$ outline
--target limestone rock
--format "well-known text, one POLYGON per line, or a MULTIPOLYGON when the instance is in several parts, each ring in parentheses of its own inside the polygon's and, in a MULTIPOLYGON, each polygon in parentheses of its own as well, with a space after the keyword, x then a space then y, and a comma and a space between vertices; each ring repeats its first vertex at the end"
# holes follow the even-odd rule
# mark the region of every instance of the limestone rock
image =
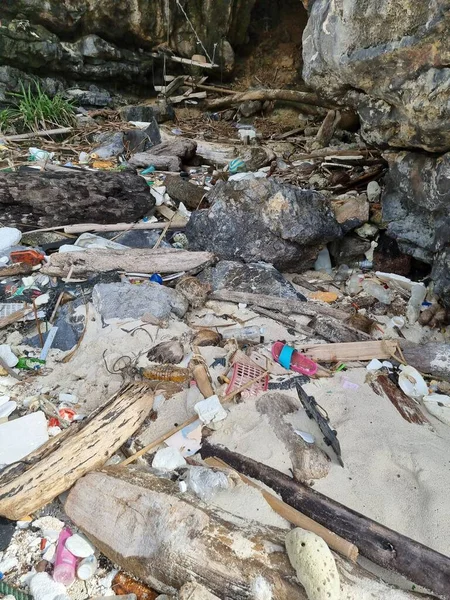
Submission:
POLYGON ((238 262, 222 260, 218 262, 216 266, 207 268, 197 277, 203 281, 210 283, 213 290, 224 289, 231 289, 235 291, 260 294, 271 295, 278 297, 305 300, 303 296, 297 292, 290 282, 286 280, 280 272, 271 265, 263 262, 245 264, 238 262))
POLYGON ((383 219, 388 225, 387 234, 396 240, 401 251, 433 266, 432 275, 436 291, 443 299, 447 306, 450 306, 450 283, 449 238, 450 216, 449 212, 450 200, 449 172, 450 166, 450 152, 438 157, 410 152, 404 152, 388 156, 390 168, 386 181, 386 186, 382 197, 383 219))
POLYGON ((315 0, 314 4, 308 1, 310 15, 303 37, 304 78, 307 84, 320 91, 326 98, 350 102, 357 108, 362 124, 363 135, 368 142, 375 144, 388 144, 395 147, 414 147, 438 152, 450 149, 450 131, 448 123, 450 115, 449 59, 450 0, 425 0, 418 2, 411 0, 347 0, 343 1, 315 0))
POLYGON ((148 312, 158 319, 167 319, 172 312, 179 317, 183 317, 189 307, 186 299, 173 289, 153 283, 137 286, 126 283, 112 283, 110 284, 98 284, 94 287, 92 299, 95 307, 104 319, 116 319, 133 318, 138 319, 148 312))
POLYGON ((287 534, 285 541, 287 552, 292 565, 296 571, 297 577, 305 589, 309 600, 340 600, 340 580, 335 561, 331 552, 324 540, 315 534, 300 528, 296 528, 287 534))
POLYGON ((319 251, 327 241, 340 237, 342 232, 327 201, 321 194, 308 190, 303 190, 292 185, 282 184, 270 179, 250 179, 241 181, 219 182, 207 197, 211 208, 194 212, 186 228, 186 234, 192 249, 211 249, 221 258, 227 260, 242 260, 247 263, 261 261, 273 264, 276 268, 297 271, 305 270, 313 265, 319 251))
POLYGON ((206 194, 205 190, 202 186, 196 185, 188 181, 177 175, 169 175, 165 178, 164 183, 167 192, 171 198, 173 200, 178 203, 182 202, 189 210, 196 210, 199 206, 203 198, 206 194))
POLYGON ((189 160, 194 157, 197 149, 197 143, 193 140, 185 138, 178 138, 174 137, 173 139, 166 140, 152 148, 152 153, 157 156, 176 156, 183 160, 189 160))
POLYGON ((128 164, 138 168, 144 168, 153 165, 156 170, 169 171, 175 172, 180 171, 182 167, 182 160, 176 156, 162 155, 156 155, 149 151, 147 152, 143 152, 137 153, 129 159, 128 164))

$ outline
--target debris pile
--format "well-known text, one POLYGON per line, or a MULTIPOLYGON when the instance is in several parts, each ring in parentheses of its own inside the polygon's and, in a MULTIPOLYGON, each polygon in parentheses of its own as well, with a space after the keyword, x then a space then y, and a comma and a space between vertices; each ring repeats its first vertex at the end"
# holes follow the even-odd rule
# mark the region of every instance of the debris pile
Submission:
POLYGON ((235 598, 291 600, 373 597, 412 600, 417 589, 443 600, 450 599, 450 560, 445 554, 446 524, 429 525, 432 513, 445 505, 450 479, 440 466, 449 449, 450 381, 449 307, 423 263, 406 255, 383 220, 382 200, 388 163, 376 148, 367 147, 346 123, 351 115, 321 102, 313 93, 274 89, 243 93, 205 84, 206 79, 183 75, 166 82, 163 95, 174 104, 205 99, 206 115, 196 108, 165 111, 177 121, 163 127, 158 111, 148 104, 85 113, 89 124, 58 133, 38 132, 21 139, 2 138, 0 184, 0 293, 0 594, 39 600, 125 596, 129 600, 235 598), (282 101, 312 106, 302 125, 277 130, 266 103, 282 101), (402 590, 356 563, 359 555, 403 578, 402 590), (407 503, 416 484, 423 529, 393 513, 418 510, 407 503))

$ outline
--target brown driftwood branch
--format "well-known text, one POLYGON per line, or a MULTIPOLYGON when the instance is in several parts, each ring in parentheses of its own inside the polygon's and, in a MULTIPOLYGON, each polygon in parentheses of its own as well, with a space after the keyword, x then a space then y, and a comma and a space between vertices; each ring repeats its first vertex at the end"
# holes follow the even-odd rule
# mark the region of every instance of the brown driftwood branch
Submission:
POLYGON ((123 388, 99 408, 83 423, 72 426, 20 461, 7 467, 0 472, 0 514, 12 520, 17 520, 41 508, 60 494, 70 488, 77 480, 88 472, 103 465, 106 461, 139 427, 151 411, 153 403, 153 394, 147 386, 131 384, 123 388))
POLYGON ((401 574, 416 584, 424 587, 443 600, 450 600, 450 558, 439 553, 368 518, 321 494, 295 481, 277 470, 220 446, 213 445, 204 441, 201 452, 202 458, 217 457, 244 475, 257 479, 272 488, 285 502, 336 533, 357 545, 362 556, 387 569, 401 574))
POLYGON ((208 109, 220 109, 229 107, 235 104, 239 104, 246 101, 286 101, 316 106, 333 108, 329 103, 322 100, 314 93, 297 91, 298 90, 269 89, 265 89, 238 93, 234 95, 208 101, 206 105, 208 109))

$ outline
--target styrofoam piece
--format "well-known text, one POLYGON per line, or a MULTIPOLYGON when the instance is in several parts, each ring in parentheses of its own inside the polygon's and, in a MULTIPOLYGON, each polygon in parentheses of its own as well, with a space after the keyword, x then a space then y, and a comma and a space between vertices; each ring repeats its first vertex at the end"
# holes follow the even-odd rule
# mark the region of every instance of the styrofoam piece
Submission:
POLYGON ((0 418, 3 418, 8 417, 15 411, 17 407, 17 403, 14 401, 10 401, 0 406, 0 418))
POLYGON ((41 446, 48 440, 47 425, 45 414, 41 411, 37 411, 28 415, 0 425, 0 464, 8 465, 20 460, 28 454, 41 446))
POLYGON ((223 408, 217 395, 214 395, 206 399, 195 404, 194 408, 198 415, 200 419, 204 424, 215 423, 219 422, 223 420, 227 417, 227 413, 224 408, 223 408))
POLYGON ((157 451, 153 459, 152 466, 153 468, 167 470, 174 470, 179 467, 185 466, 187 464, 185 460, 179 451, 175 448, 170 447, 166 447, 157 451))
POLYGON ((372 359, 366 367, 366 370, 371 371, 375 371, 380 370, 383 366, 382 362, 377 359, 372 359))
POLYGON ((0 251, 10 248, 14 246, 18 245, 22 237, 22 233, 18 229, 9 227, 2 227, 0 230, 0 251))
POLYGON ((85 536, 78 534, 74 534, 65 541, 65 547, 75 556, 79 558, 85 558, 94 554, 95 548, 91 543, 85 536))
POLYGON ((310 444, 314 444, 315 440, 315 438, 311 433, 302 431, 300 430, 294 430, 296 434, 300 436, 305 442, 310 444))
POLYGON ((429 395, 429 391, 426 382, 418 371, 413 367, 408 365, 406 366, 401 365, 400 368, 401 371, 398 380, 399 386, 406 395, 416 400, 429 395))
POLYGON ((73 404, 77 404, 78 402, 78 397, 75 395, 68 393, 61 392, 60 394, 59 392, 59 402, 73 404))
POLYGON ((18 358, 15 355, 11 350, 11 347, 7 344, 3 344, 1 345, 0 346, 0 356, 7 365, 7 366, 12 368, 16 366, 18 362, 18 358))
POLYGON ((450 396, 442 394, 431 394, 423 398, 423 402, 428 412, 437 418, 438 420, 447 425, 450 425, 450 396))

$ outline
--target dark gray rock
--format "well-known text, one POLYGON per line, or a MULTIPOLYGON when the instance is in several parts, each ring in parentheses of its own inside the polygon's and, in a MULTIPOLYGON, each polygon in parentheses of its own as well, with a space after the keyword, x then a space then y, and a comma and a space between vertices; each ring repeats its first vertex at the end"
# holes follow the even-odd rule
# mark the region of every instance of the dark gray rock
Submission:
POLYGON ((239 107, 239 111, 242 115, 242 116, 247 118, 260 112, 262 108, 262 101, 246 101, 241 103, 239 107))
POLYGON ((306 300, 304 296, 296 291, 289 281, 286 280, 280 272, 271 265, 263 262, 245 264, 237 262, 222 260, 215 266, 209 267, 198 275, 198 279, 210 284, 213 290, 224 289, 230 289, 234 291, 259 294, 271 295, 276 297, 306 300))
POLYGON ((433 265, 432 276, 436 293, 441 296, 443 302, 450 307, 450 152, 439 157, 410 152, 403 152, 398 154, 387 156, 390 166, 382 199, 383 219, 387 224, 387 234, 396 240, 401 251, 422 261, 433 265))
POLYGON ((371 242, 369 240, 365 240, 356 235, 350 234, 339 240, 333 241, 329 246, 329 252, 334 259, 336 264, 350 264, 356 260, 359 259, 363 260, 365 252, 369 250, 371 246, 371 242))
POLYGON ((128 161, 128 164, 134 167, 141 168, 145 168, 153 165, 156 170, 169 171, 176 172, 181 170, 182 166, 182 162, 180 158, 176 156, 155 155, 151 151, 134 154, 128 161))
POLYGON ((64 97, 83 107, 98 108, 109 107, 114 103, 110 93, 106 90, 98 88, 97 86, 92 85, 87 89, 73 88, 65 90, 63 94, 64 97))
POLYGON ((155 283, 148 283, 136 286, 128 283, 113 283, 109 284, 98 284, 94 287, 92 297, 94 306, 105 320, 131 318, 138 319, 148 312, 158 319, 166 319, 172 313, 181 318, 188 311, 188 301, 175 290, 155 283))
POLYGON ((197 144, 194 140, 183 138, 175 138, 163 142, 152 148, 152 154, 159 156, 176 156, 183 160, 190 160, 195 156, 197 148, 197 144))
MULTIPOLYGON (((134 229, 122 232, 117 232, 99 233, 99 235, 107 239, 117 238, 114 240, 125 246, 133 248, 153 248, 156 243, 159 239, 161 235, 161 231, 157 230, 145 230, 134 229)), ((171 244, 164 240, 160 241, 160 248, 172 248, 171 244)))
POLYGON ((351 103, 358 111, 362 124, 363 137, 369 142, 375 144, 387 144, 394 147, 419 148, 434 152, 450 150, 450 87, 448 83, 450 75, 449 59, 450 0, 395 0, 348 0, 337 2, 326 0, 302 0, 311 11, 303 37, 303 76, 307 84, 318 90, 325 98, 351 103))
POLYGON ((396 239, 402 251, 428 263, 433 263, 435 254, 443 249, 450 241, 450 153, 439 157, 410 152, 405 152, 394 155, 388 155, 390 169, 386 179, 385 189, 382 197, 383 219, 388 225, 387 232, 390 237, 396 239))
POLYGON ((242 260, 248 263, 262 261, 272 264, 280 270, 302 271, 312 266, 319 251, 325 243, 341 236, 342 232, 326 199, 319 193, 289 185, 279 183, 271 179, 262 178, 239 181, 219 182, 208 195, 207 199, 211 208, 194 212, 186 228, 186 234, 192 249, 210 250, 220 258, 227 260, 242 260))
POLYGON ((157 123, 162 123, 168 121, 174 120, 175 116, 175 112, 173 106, 165 102, 152 105, 144 104, 126 106, 120 109, 120 113, 123 120, 128 121, 145 122, 149 122, 155 119, 157 123))

